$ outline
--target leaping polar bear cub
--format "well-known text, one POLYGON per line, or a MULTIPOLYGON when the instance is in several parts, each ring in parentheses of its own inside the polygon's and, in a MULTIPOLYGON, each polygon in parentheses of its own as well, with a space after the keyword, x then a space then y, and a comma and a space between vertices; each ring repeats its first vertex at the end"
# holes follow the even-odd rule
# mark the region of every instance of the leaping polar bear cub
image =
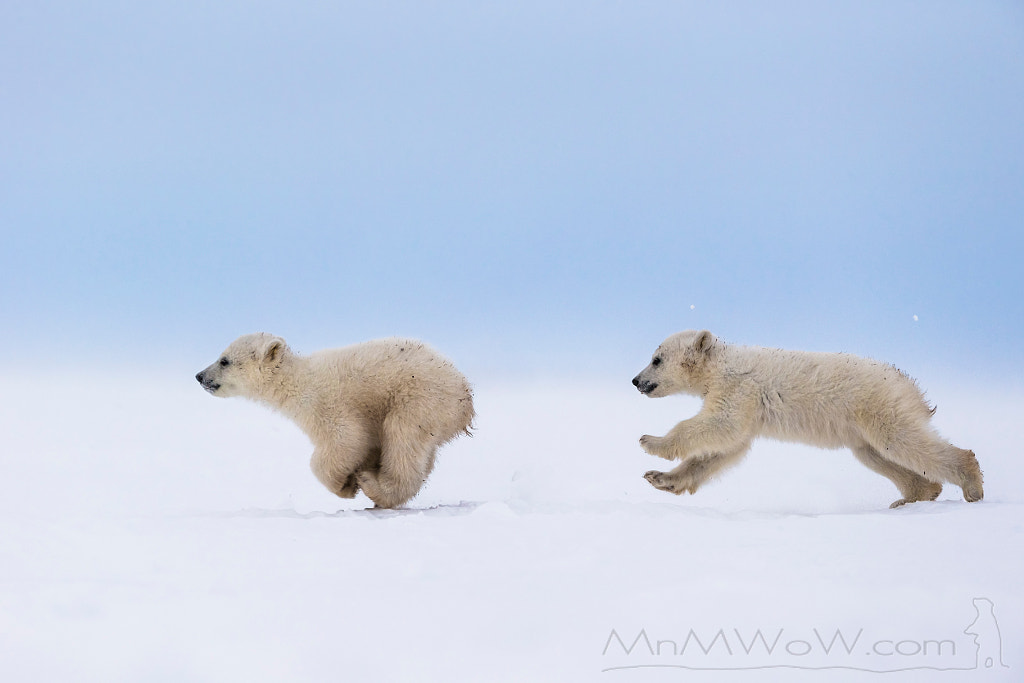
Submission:
POLYGON ((695 417, 680 422, 663 437, 643 435, 639 443, 647 453, 682 463, 670 472, 649 471, 644 476, 655 488, 677 494, 694 492, 712 476, 739 461, 758 436, 828 448, 848 447, 865 466, 891 480, 903 496, 889 507, 937 498, 945 481, 961 486, 966 501, 973 502, 983 499, 982 474, 974 453, 946 443, 929 423, 934 412, 913 380, 893 366, 848 354, 801 352, 726 344, 707 331, 688 330, 668 337, 656 350, 649 365, 632 380, 640 392, 652 398, 681 393, 703 397, 703 406, 695 417))
POLYGON ((217 397, 241 396, 263 403, 292 419, 315 445, 310 466, 320 482, 339 497, 352 498, 361 490, 380 508, 398 508, 416 495, 433 469, 438 448, 461 434, 469 432, 475 414, 470 384, 451 362, 423 342, 412 339, 388 338, 302 355, 293 352, 282 338, 260 332, 240 337, 227 348, 215 362, 195 376, 204 389, 217 397))

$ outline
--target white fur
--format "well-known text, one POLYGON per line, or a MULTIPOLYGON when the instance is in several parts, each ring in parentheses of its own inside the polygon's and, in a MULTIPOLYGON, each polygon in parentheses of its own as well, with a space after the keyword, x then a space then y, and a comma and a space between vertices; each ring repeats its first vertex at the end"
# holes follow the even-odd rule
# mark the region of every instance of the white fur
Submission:
POLYGON ((683 463, 669 472, 649 471, 644 477, 656 488, 678 494, 688 490, 692 494, 711 476, 740 460, 758 436, 828 448, 848 447, 863 464, 893 481, 904 496, 891 507, 920 500, 935 500, 944 481, 961 485, 966 500, 973 502, 983 497, 981 472, 973 452, 957 448, 942 439, 929 423, 934 410, 928 405, 915 382, 893 366, 846 354, 805 352, 727 345, 709 332, 691 330, 672 335, 659 346, 650 363, 633 381, 640 391, 653 398, 682 392, 703 397, 703 407, 695 417, 678 423, 665 437, 641 436, 640 444, 647 453, 683 463))
POLYGON ((361 489, 380 507, 398 507, 416 495, 434 466, 436 449, 462 433, 469 433, 474 414, 471 386, 450 361, 419 340, 392 338, 372 341, 304 356, 293 353, 281 338, 261 333, 241 336, 227 348, 221 358, 196 376, 205 389, 218 396, 241 396, 267 404, 295 421, 315 445, 311 466, 318 479, 339 497, 352 498, 361 489))

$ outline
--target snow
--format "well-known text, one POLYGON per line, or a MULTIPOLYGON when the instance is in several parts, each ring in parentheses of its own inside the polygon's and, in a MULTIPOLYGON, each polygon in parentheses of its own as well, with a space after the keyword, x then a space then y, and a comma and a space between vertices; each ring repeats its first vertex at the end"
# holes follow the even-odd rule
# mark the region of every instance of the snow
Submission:
POLYGON ((641 475, 668 464, 644 454, 635 441, 643 433, 659 434, 698 408, 695 399, 643 399, 628 383, 567 377, 541 382, 477 381, 477 434, 447 446, 425 490, 403 511, 366 510, 368 500, 340 501, 321 488, 308 469, 309 444, 292 424, 257 405, 205 395, 185 367, 147 372, 121 368, 105 373, 55 371, 43 379, 6 372, 0 414, 4 442, 0 534, 0 679, 24 681, 724 681, 915 681, 944 680, 1020 680, 1024 637, 1024 509, 1017 449, 1023 435, 1024 396, 1018 391, 924 383, 938 408, 937 425, 956 444, 975 450, 986 473, 986 500, 972 506, 950 485, 938 501, 888 510, 897 493, 891 484, 859 465, 849 453, 758 441, 745 462, 690 498, 654 491, 641 475))

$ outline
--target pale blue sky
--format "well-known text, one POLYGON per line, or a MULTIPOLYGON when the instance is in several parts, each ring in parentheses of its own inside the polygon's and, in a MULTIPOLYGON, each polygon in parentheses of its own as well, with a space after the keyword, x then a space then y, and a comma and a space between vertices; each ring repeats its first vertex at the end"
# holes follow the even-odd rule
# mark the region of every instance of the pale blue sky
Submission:
POLYGON ((1024 320, 1021 232, 1024 213, 1024 4, 1015 1, 695 2, 58 2, 10 0, 0 6, 0 305, 6 339, 18 358, 73 357, 92 364, 158 355, 201 367, 238 334, 262 329, 282 334, 302 351, 396 333, 424 337, 476 372, 621 371, 640 367, 663 336, 686 327, 707 327, 735 342, 861 352, 913 368, 949 366, 970 373, 1021 367, 1024 320))

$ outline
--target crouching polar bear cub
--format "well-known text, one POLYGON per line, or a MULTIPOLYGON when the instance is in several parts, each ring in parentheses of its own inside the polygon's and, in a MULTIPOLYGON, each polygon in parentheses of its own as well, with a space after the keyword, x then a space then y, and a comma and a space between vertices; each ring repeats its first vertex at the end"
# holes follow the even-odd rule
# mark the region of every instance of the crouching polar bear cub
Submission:
POLYGON ((282 338, 262 333, 240 336, 214 363, 195 376, 204 389, 216 396, 242 396, 266 404, 295 421, 315 445, 310 466, 321 483, 338 496, 352 499, 360 489, 380 508, 398 507, 416 495, 434 466, 437 448, 463 433, 468 434, 475 414, 470 384, 453 364, 421 341, 394 338, 377 340, 302 356, 292 352, 282 338))
POLYGON ((653 398, 679 393, 701 396, 704 404, 697 415, 676 425, 665 437, 641 436, 640 444, 647 453, 682 463, 670 472, 649 471, 644 476, 655 488, 677 494, 695 491, 712 476, 740 460, 757 436, 830 448, 848 447, 865 466, 893 481, 903 496, 890 507, 923 500, 935 500, 946 481, 961 486, 965 500, 973 502, 983 498, 982 474, 974 453, 954 446, 943 440, 929 424, 933 412, 914 381, 892 366, 847 354, 802 352, 728 345, 707 331, 688 331, 673 334, 657 348, 649 365, 631 381, 642 393, 653 398))

